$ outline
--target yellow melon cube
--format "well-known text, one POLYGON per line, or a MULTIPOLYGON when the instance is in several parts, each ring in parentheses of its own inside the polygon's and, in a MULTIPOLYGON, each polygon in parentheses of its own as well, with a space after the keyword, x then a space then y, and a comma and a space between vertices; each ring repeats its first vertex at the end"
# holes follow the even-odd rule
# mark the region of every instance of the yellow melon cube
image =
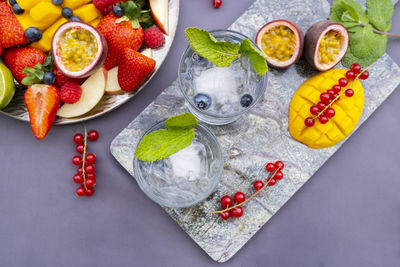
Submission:
POLYGON ((42 22, 50 25, 52 23, 57 20, 61 16, 62 8, 58 6, 56 6, 49 2, 41 2, 35 6, 30 10, 30 14, 34 20, 42 22))
POLYGON ((20 15, 16 15, 16 17, 23 29, 25 30, 29 27, 36 27, 43 31, 44 30, 51 24, 44 23, 43 21, 36 21, 32 18, 28 12, 24 12, 24 13, 20 15))
POLYGON ((90 20, 89 24, 96 28, 97 28, 98 25, 101 19, 99 18, 96 19, 91 21, 90 20))
POLYGON ((100 11, 93 5, 95 4, 88 4, 83 6, 73 11, 73 13, 74 15, 79 17, 83 22, 88 23, 93 20, 102 16, 101 15, 100 11))
POLYGON ((63 5, 62 3, 62 7, 67 7, 72 9, 76 9, 76 8, 88 3, 92 1, 90 0, 64 0, 63 5))

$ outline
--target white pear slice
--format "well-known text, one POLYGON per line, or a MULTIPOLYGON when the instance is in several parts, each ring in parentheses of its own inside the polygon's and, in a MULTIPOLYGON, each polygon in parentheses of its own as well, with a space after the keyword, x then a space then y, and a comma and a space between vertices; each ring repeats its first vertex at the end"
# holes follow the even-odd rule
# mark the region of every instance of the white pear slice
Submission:
POLYGON ((82 90, 82 94, 80 99, 76 103, 72 104, 68 104, 66 103, 58 110, 57 115, 64 118, 70 118, 80 116, 88 112, 95 107, 102 97, 103 97, 106 83, 106 72, 101 68, 88 78, 81 86, 82 90))
POLYGON ((156 25, 159 27, 161 31, 168 35, 169 25, 168 11, 168 7, 169 1, 167 0, 149 0, 150 7, 152 15, 156 25))

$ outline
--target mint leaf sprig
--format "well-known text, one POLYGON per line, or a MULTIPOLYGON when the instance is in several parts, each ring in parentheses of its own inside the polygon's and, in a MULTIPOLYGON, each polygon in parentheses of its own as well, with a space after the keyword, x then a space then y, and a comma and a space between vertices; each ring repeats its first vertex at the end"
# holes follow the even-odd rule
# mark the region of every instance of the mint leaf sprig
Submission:
POLYGON ((248 38, 243 40, 240 45, 236 43, 216 40, 208 31, 192 27, 185 29, 186 37, 192 49, 201 56, 209 60, 218 67, 228 67, 235 59, 239 58, 243 55, 247 57, 254 70, 261 76, 269 70, 266 62, 266 58, 262 52, 252 44, 248 38))
POLYGON ((393 4, 391 0, 367 0, 367 12, 365 12, 362 6, 357 2, 353 0, 335 0, 332 5, 331 12, 329 19, 341 23, 348 29, 350 38, 350 44, 345 56, 342 61, 343 66, 349 67, 353 62, 357 62, 364 67, 369 66, 381 57, 385 53, 388 39, 388 37, 393 37, 400 38, 400 34, 389 33, 392 24, 391 20, 394 9, 393 4))
POLYGON ((52 72, 53 70, 53 60, 51 52, 50 51, 48 55, 45 59, 43 65, 41 63, 37 63, 34 67, 25 67, 22 73, 29 74, 20 82, 24 85, 29 87, 30 86, 34 84, 42 83, 43 82, 44 74, 47 72, 52 72))
POLYGON ((164 159, 189 146, 192 142, 195 136, 194 131, 194 127, 199 124, 194 115, 190 113, 185 113, 180 115, 169 118, 164 123, 168 129, 160 129, 145 136, 140 142, 135 152, 135 157, 141 161, 152 162, 164 159))
POLYGON ((150 13, 150 10, 145 0, 131 0, 126 2, 122 1, 121 1, 119 5, 123 8, 124 12, 124 16, 121 16, 123 17, 117 19, 116 22, 119 23, 123 21, 131 21, 133 29, 139 28, 140 25, 144 29, 148 28, 154 25, 154 21, 150 13))

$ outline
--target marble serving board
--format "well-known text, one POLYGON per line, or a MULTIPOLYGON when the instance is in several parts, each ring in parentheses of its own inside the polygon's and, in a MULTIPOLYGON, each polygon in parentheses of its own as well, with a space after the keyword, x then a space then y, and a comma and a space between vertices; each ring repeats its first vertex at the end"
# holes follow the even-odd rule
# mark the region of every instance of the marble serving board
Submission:
MULTIPOLYGON (((268 74, 268 83, 263 99, 250 112, 234 123, 224 126, 209 126, 218 138, 223 150, 225 163, 223 177, 216 191, 206 200, 195 206, 184 209, 164 209, 214 261, 224 262, 231 258, 311 177, 341 146, 345 141, 327 149, 313 150, 293 139, 288 132, 288 108, 293 94, 304 81, 316 73, 305 61, 301 60, 297 64, 286 70, 276 70, 271 68, 268 74), (277 160, 285 161, 284 178, 273 187, 268 188, 245 206, 245 214, 240 218, 224 221, 210 211, 220 209, 219 198, 226 194, 230 195, 239 190, 249 195, 253 194, 252 183, 259 176, 266 162, 273 162, 277 160)), ((326 0, 258 0, 229 28, 238 31, 254 39, 259 28, 267 22, 276 19, 288 19, 294 21, 305 31, 315 22, 329 17, 330 5, 326 0)), ((178 87, 179 83, 175 81, 114 139, 111 145, 111 152, 120 164, 133 176, 133 156, 137 143, 145 131, 155 123, 168 117, 188 111, 178 87)), ((373 113, 394 90, 400 82, 400 67, 386 54, 370 69, 371 77, 363 82, 365 93, 365 107, 357 128, 373 113)))

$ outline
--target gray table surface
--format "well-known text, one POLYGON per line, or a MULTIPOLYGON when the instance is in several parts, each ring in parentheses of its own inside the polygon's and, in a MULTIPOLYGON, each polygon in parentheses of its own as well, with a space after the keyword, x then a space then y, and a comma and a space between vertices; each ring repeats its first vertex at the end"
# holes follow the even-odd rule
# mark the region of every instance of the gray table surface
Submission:
MULTIPOLYGON (((74 126, 54 126, 44 141, 35 141, 28 124, 0 115, 0 266, 218 266, 178 226, 160 207, 145 196, 131 177, 112 157, 109 151, 110 141, 165 88, 175 79, 180 56, 186 45, 183 30, 190 25, 207 29, 226 28, 249 7, 253 0, 225 1, 219 10, 212 9, 211 0, 203 1, 181 1, 180 19, 174 44, 163 66, 154 78, 142 92, 124 106, 102 117, 86 123, 87 128, 99 130, 100 138, 96 143, 90 143, 90 150, 98 155, 96 194, 90 198, 78 198, 74 195, 75 185, 71 179, 76 169, 70 162, 75 150, 72 140, 74 126)), ((240 252, 224 265, 231 266, 398 266, 400 259, 400 166, 399 110, 400 90, 396 90, 386 101, 328 162, 314 176, 255 236, 240 252)), ((388 54, 400 65, 400 41, 391 39, 388 46, 388 54)), ((396 6, 391 32, 400 32, 400 7, 396 6)))

